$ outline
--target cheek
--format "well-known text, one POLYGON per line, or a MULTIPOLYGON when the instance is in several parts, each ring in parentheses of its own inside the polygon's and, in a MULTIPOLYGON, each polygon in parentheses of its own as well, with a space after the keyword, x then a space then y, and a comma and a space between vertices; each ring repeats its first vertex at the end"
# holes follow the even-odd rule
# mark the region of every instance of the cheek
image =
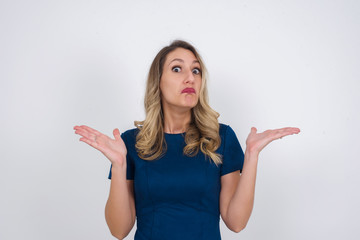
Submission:
POLYGON ((166 79, 161 78, 160 81, 160 85, 159 83, 160 90, 162 95, 167 92, 168 88, 168 84, 166 80, 166 79))
POLYGON ((198 82, 197 83, 199 91, 200 90, 202 85, 202 81, 201 76, 198 82))
POLYGON ((170 99, 174 96, 175 89, 174 86, 172 86, 169 82, 165 81, 161 81, 160 84, 160 88, 161 96, 162 100, 163 98, 170 99))

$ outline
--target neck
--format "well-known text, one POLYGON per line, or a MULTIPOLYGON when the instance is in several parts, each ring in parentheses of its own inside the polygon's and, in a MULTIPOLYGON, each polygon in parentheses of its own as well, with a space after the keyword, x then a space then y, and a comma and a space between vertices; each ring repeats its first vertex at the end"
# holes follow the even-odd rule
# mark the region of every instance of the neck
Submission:
POLYGON ((190 124, 191 120, 191 110, 187 110, 187 111, 178 112, 172 111, 164 111, 164 132, 167 133, 171 133, 173 134, 186 132, 190 124))

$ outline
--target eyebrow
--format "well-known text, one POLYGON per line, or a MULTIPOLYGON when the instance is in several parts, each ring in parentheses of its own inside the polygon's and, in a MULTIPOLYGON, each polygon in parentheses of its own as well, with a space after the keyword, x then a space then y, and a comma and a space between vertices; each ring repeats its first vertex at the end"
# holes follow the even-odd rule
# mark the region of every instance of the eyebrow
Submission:
MULTIPOLYGON (((173 59, 169 64, 169 66, 172 62, 177 61, 184 63, 184 60, 177 58, 173 59)), ((197 60, 195 60, 194 59, 193 64, 196 63, 201 63, 197 60)))

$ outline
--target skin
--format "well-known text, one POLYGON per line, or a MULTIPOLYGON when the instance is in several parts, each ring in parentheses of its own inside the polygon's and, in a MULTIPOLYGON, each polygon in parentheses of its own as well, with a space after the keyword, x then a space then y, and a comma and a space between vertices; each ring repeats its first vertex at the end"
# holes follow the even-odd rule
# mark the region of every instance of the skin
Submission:
POLYGON ((246 147, 244 160, 244 164, 241 175, 239 170, 222 176, 221 179, 220 206, 220 213, 224 222, 229 229, 235 232, 239 232, 245 228, 250 217, 253 208, 254 200, 256 176, 258 160, 261 150, 271 142, 286 136, 299 133, 301 129, 297 128, 289 127, 271 130, 267 130, 261 133, 257 133, 257 128, 252 127, 246 141, 246 147))
POLYGON ((168 54, 165 61, 162 76, 160 80, 160 85, 162 105, 164 114, 164 132, 169 133, 181 133, 185 132, 191 118, 191 110, 198 102, 201 83, 201 70, 200 65, 197 59, 191 51, 182 48, 178 48, 168 54), (194 88, 195 93, 181 93, 184 88, 194 88))
MULTIPOLYGON (((253 207, 258 157, 263 148, 273 141, 289 135, 300 133, 300 128, 287 127, 278 129, 267 130, 258 134, 256 128, 252 127, 250 132, 246 140, 246 146, 244 164, 241 176, 239 171, 235 171, 222 176, 221 181, 220 204, 220 214, 227 227, 234 232, 238 232, 244 229, 250 217, 253 207)), ((199 93, 201 85, 201 72, 200 65, 192 52, 181 48, 178 48, 168 54, 163 68, 163 72, 160 82, 161 97, 164 114, 164 132, 169 133, 180 133, 185 132, 190 121, 191 117, 191 110, 197 103, 199 99, 199 93), (182 89, 189 87, 195 88, 195 93, 181 93, 182 89)), ((75 133, 82 136, 79 140, 84 142, 103 153, 112 162, 112 183, 109 197, 106 209, 106 219, 113 235, 121 239, 125 237, 131 230, 134 224, 136 215, 134 205, 133 180, 126 180, 126 147, 117 128, 113 130, 114 138, 111 138, 96 130, 84 125, 74 127, 75 133), (123 229, 118 233, 115 229, 123 229), (121 210, 119 206, 124 206, 121 210)))

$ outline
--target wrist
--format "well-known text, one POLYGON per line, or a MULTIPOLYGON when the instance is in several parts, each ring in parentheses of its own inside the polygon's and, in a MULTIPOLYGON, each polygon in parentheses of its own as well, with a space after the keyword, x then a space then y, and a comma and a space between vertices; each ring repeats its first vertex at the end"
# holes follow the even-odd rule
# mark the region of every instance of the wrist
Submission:
POLYGON ((254 150, 247 148, 246 148, 245 152, 245 156, 247 156, 247 158, 252 158, 250 159, 254 158, 258 159, 259 153, 259 151, 254 150))
POLYGON ((127 168, 126 163, 126 161, 121 162, 123 163, 117 163, 119 162, 112 163, 112 169, 115 171, 121 171, 125 170, 126 172, 126 166, 127 168))
POLYGON ((111 162, 113 167, 119 168, 123 168, 125 167, 126 169, 127 158, 126 160, 126 155, 122 154, 117 156, 115 157, 117 158, 112 158, 111 162))

